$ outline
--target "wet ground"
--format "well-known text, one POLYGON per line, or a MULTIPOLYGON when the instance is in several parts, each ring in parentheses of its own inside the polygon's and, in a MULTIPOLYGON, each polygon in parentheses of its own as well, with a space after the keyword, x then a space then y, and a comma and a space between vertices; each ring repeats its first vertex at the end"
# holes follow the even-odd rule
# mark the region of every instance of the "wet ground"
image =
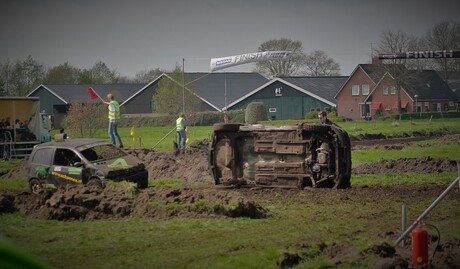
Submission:
MULTIPOLYGON (((89 221, 99 219, 113 219, 131 217, 166 219, 177 217, 210 218, 227 218, 238 217, 261 218, 270 217, 270 212, 263 206, 283 199, 288 203, 328 203, 332 204, 344 201, 358 205, 390 198, 414 201, 426 199, 434 200, 447 187, 441 185, 419 186, 409 186, 403 185, 354 187, 342 190, 320 189, 309 189, 305 190, 285 189, 243 188, 229 190, 215 187, 208 170, 207 142, 203 141, 190 147, 187 151, 179 153, 173 152, 156 152, 144 149, 126 149, 132 154, 136 155, 145 163, 151 178, 183 178, 192 188, 158 187, 129 191, 119 187, 108 187, 102 190, 91 190, 83 186, 70 186, 53 191, 45 191, 40 195, 33 195, 26 191, 0 191, 0 214, 18 211, 33 218, 67 221, 89 221)), ((363 257, 376 254, 379 258, 375 268, 410 268, 410 247, 394 247, 386 244, 376 245, 361 253, 355 253, 349 250, 349 246, 338 243, 328 245, 323 243, 318 247, 322 253, 338 264, 348 257, 363 257)), ((363 164, 353 168, 353 174, 396 173, 412 172, 431 173, 450 171, 457 171, 457 162, 448 158, 406 158, 369 164, 363 164)), ((443 241, 436 249, 438 254, 430 265, 425 268, 460 268, 460 240, 443 241)), ((391 150, 400 150, 409 144, 405 142, 390 143, 385 139, 379 143, 355 145, 353 149, 380 148, 391 150)), ((296 253, 285 253, 284 257, 278 264, 280 268, 286 268, 299 262, 303 257, 296 253)), ((1 177, 4 179, 25 177, 25 167, 21 167, 1 177)), ((460 204, 460 187, 450 194, 450 202, 460 204)), ((447 143, 460 143, 459 135, 442 138, 447 143)), ((387 234, 383 236, 393 241, 399 236, 395 234, 387 234)), ((298 252, 309 246, 306 244, 297 246, 298 252)), ((460 217, 459 208, 456 212, 452 212, 452 217, 460 217)))

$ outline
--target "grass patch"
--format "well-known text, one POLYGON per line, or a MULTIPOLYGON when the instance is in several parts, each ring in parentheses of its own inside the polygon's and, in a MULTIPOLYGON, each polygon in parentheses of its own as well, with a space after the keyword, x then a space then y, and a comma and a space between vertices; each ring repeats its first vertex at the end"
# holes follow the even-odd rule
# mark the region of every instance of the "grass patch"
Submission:
POLYGON ((394 150, 376 149, 370 148, 354 150, 352 152, 352 165, 355 166, 365 163, 373 163, 378 162, 384 160, 394 160, 404 158, 415 158, 426 157, 441 158, 445 157, 454 160, 460 160, 460 145, 446 145, 439 142, 436 145, 427 147, 423 147, 415 145, 411 146, 406 146, 400 150, 394 150))
POLYGON ((19 167, 22 166, 24 161, 19 159, 14 159, 10 160, 0 160, 0 175, 2 175, 8 173, 9 171, 19 167))
POLYGON ((112 188, 123 188, 125 191, 125 195, 128 196, 132 196, 139 192, 138 191, 137 184, 132 182, 124 181, 117 182, 110 180, 107 181, 107 186, 105 187, 112 188))
POLYGON ((149 180, 149 187, 172 186, 170 187, 184 187, 186 184, 185 180, 181 179, 175 179, 163 178, 165 179, 161 179, 149 180))
MULTIPOLYGON (((175 218, 168 220, 158 220, 131 218, 119 220, 103 220, 80 222, 66 222, 50 221, 28 218, 17 213, 0 215, 0 234, 19 245, 24 252, 29 253, 55 268, 190 268, 275 268, 285 252, 297 253, 306 259, 297 268, 323 268, 328 264, 328 258, 317 252, 317 246, 322 243, 330 245, 338 242, 359 252, 375 244, 376 237, 386 231, 396 231, 400 226, 400 216, 401 200, 397 201, 390 195, 379 200, 373 199, 359 200, 349 199, 345 201, 338 196, 331 196, 331 200, 322 200, 306 203, 301 199, 290 200, 274 195, 277 199, 261 197, 258 202, 272 212, 272 217, 264 219, 234 218, 212 218, 192 219, 175 218), (385 221, 375 217, 383 215, 385 221), (299 248, 304 244, 307 248, 299 248)), ((439 204, 433 215, 442 217, 443 222, 440 228, 450 227, 449 232, 442 235, 446 239, 459 234, 460 226, 460 218, 447 218, 457 207, 447 196, 446 201, 439 204)), ((341 261, 341 268, 372 268, 372 258, 353 257, 341 261)), ((411 216, 423 211, 433 198, 429 197, 426 201, 412 200, 407 201, 411 216)), ((308 196, 309 192, 299 192, 299 197, 308 196)), ((204 202, 199 205, 206 208, 213 206, 204 202)))
POLYGON ((0 179, 0 190, 26 190, 30 187, 28 187, 28 182, 26 178, 19 178, 15 179, 0 179))
POLYGON ((375 174, 353 174, 351 180, 352 186, 375 185, 398 185, 403 184, 414 185, 437 184, 442 184, 446 185, 450 184, 457 178, 458 174, 455 172, 429 173, 412 173, 403 173, 395 174, 397 173, 375 174))

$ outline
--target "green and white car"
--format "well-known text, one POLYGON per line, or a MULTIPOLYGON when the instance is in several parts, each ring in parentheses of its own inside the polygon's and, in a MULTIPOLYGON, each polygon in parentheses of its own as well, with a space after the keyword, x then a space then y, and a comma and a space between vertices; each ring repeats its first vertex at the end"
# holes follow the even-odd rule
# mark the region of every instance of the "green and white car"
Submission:
POLYGON ((146 188, 148 185, 148 172, 142 162, 136 157, 129 154, 104 140, 98 139, 68 139, 65 140, 49 142, 41 144, 35 147, 30 156, 28 162, 28 175, 30 191, 33 193, 39 193, 42 188, 43 184, 52 184, 58 187, 70 184, 85 184, 89 186, 105 187, 107 180, 120 181, 127 181, 137 183, 138 188, 146 188))

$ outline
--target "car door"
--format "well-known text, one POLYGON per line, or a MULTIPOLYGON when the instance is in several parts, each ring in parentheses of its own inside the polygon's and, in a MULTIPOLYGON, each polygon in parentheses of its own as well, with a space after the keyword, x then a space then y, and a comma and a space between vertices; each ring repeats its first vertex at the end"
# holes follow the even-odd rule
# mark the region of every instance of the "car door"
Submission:
POLYGON ((75 151, 71 149, 65 148, 56 148, 53 163, 50 169, 50 180, 54 185, 59 186, 63 186, 69 184, 79 184, 83 183, 82 176, 83 167, 81 165, 81 159, 75 151), (75 165, 80 164, 79 167, 75 165))
POLYGON ((44 181, 49 181, 50 179, 49 174, 53 159, 53 154, 54 148, 50 147, 42 147, 36 149, 30 157, 29 166, 30 167, 29 174, 29 178, 37 178, 44 181))

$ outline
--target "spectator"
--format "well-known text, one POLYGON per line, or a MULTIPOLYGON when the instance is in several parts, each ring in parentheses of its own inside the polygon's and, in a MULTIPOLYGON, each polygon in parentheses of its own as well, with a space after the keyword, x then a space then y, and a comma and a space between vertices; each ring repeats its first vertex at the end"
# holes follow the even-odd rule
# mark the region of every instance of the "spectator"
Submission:
POLYGON ((176 121, 176 129, 178 136, 178 140, 177 142, 179 151, 181 149, 185 150, 186 146, 186 134, 187 130, 186 123, 185 114, 183 113, 181 113, 179 117, 176 121))
POLYGON ((321 111, 318 113, 318 117, 319 121, 316 123, 322 125, 324 124, 331 125, 335 124, 332 121, 327 118, 327 114, 326 111, 321 111))

